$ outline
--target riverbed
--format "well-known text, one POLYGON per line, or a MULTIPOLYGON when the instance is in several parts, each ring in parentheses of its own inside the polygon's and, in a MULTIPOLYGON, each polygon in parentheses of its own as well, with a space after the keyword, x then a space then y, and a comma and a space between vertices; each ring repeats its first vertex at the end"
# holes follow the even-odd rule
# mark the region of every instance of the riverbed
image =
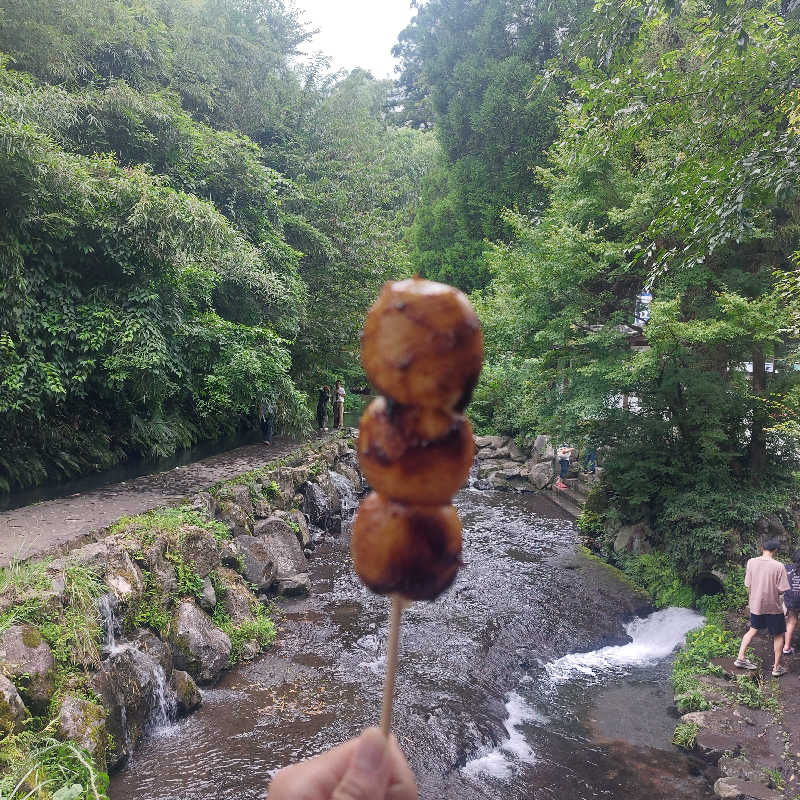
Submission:
MULTIPOLYGON (((415 603, 405 614, 394 729, 418 777, 420 798, 587 800, 591 798, 692 800, 713 796, 692 763, 669 744, 675 720, 667 678, 673 650, 702 618, 687 609, 666 609, 643 617, 643 600, 604 565, 579 553, 574 524, 545 497, 464 490, 455 499, 464 523, 464 566, 452 588, 434 603, 415 603)), ((273 652, 228 674, 216 688, 203 691, 203 707, 188 719, 155 731, 126 768, 112 779, 111 800, 228 800, 261 798, 275 770, 338 744, 376 721, 379 715, 388 602, 367 592, 352 571, 346 535, 320 539, 312 563, 313 595, 276 607, 279 637, 273 652)))

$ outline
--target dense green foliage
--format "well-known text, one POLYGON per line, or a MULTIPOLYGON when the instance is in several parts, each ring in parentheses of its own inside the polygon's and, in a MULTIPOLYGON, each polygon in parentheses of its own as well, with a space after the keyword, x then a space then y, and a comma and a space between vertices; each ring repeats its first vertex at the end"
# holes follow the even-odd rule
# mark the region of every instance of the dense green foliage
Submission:
MULTIPOLYGON (((505 155, 502 165, 524 162, 528 195, 504 183, 504 172, 490 156, 497 141, 479 126, 481 103, 471 81, 476 73, 485 78, 480 91, 493 91, 493 64, 546 32, 510 22, 534 13, 530 4, 441 0, 427 4, 400 42, 408 81, 429 101, 444 153, 444 173, 430 172, 444 198, 455 185, 464 197, 463 163, 475 153, 492 176, 483 197, 492 208, 505 207, 504 226, 481 230, 491 281, 473 296, 484 324, 488 360, 470 412, 479 430, 530 438, 542 432, 580 446, 599 446, 606 473, 607 505, 600 523, 647 522, 654 531, 653 540, 681 575, 751 554, 755 519, 787 503, 793 491, 800 430, 796 423, 799 398, 797 256, 800 245, 800 139, 798 123, 800 29, 797 18, 784 18, 779 2, 598 3, 575 27, 563 22, 562 47, 549 49, 550 62, 528 54, 527 94, 508 90, 503 106, 520 110, 513 123, 500 124, 504 131, 525 120, 523 99, 535 100, 551 90, 564 100, 553 112, 554 140, 544 158, 548 137, 530 135, 531 148, 505 155), (635 315, 635 297, 645 289, 653 291, 648 322, 635 315), (485 53, 497 18, 507 38, 485 53), (455 43, 466 41, 459 62, 454 61, 455 43)), ((428 207, 429 230, 452 231, 453 205, 428 207)), ((474 265, 463 267, 461 285, 476 286, 474 265)), ((552 6, 553 19, 574 19, 577 12, 552 6)))
POLYGON ((293 67, 293 55, 308 35, 281 2, 221 0, 129 3, 119 0, 53 2, 22 0, 4 6, 0 31, 0 315, 0 491, 106 467, 130 454, 158 455, 253 424, 258 397, 271 401, 279 428, 301 430, 310 422, 308 391, 320 380, 358 379, 357 336, 366 306, 384 279, 408 270, 402 230, 409 224, 419 183, 435 157, 430 136, 388 125, 381 112, 389 87, 358 70, 338 82, 315 67, 293 67))
POLYGON ((584 18, 589 6, 579 0, 561 0, 550 4, 476 0, 428 0, 400 36, 395 52, 401 59, 400 93, 403 118, 416 125, 434 125, 443 154, 442 164, 426 178, 423 201, 411 231, 414 265, 424 276, 453 283, 468 291, 486 285, 488 277, 484 240, 506 239, 513 229, 502 213, 507 207, 527 213, 538 206, 545 195, 535 173, 557 133, 557 106, 564 82, 552 79, 546 68, 549 60, 558 54, 562 38, 584 18))

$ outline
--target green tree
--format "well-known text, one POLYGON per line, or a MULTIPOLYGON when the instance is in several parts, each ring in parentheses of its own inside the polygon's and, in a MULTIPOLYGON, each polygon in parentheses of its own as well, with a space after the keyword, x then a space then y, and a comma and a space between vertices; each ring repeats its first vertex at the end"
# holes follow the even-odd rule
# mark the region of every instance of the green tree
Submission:
MULTIPOLYGON (((627 3, 627 35, 593 61, 583 56, 572 80, 575 101, 566 107, 548 168, 538 173, 550 192, 550 205, 539 220, 509 214, 518 236, 513 244, 495 247, 491 259, 494 283, 478 300, 486 325, 490 363, 510 358, 529 365, 526 403, 534 410, 514 432, 532 433, 533 426, 580 443, 590 436, 611 448, 606 463, 614 503, 625 520, 650 519, 683 567, 724 559, 730 541, 720 522, 701 524, 704 509, 745 483, 768 484, 786 480, 797 451, 781 424, 798 381, 789 354, 796 348, 788 307, 777 294, 782 275, 790 275, 798 242, 798 138, 787 117, 798 81, 795 58, 800 40, 796 24, 782 19, 776 5, 729 4, 719 13, 691 3, 669 10, 627 3), (656 296, 646 328, 634 322, 634 297, 646 285, 656 296), (765 359, 778 366, 774 375, 765 372, 765 359)), ((618 7, 600 7, 583 38, 583 53, 620 31, 618 7)))
POLYGON ((400 35, 394 53, 401 58, 403 99, 397 100, 408 120, 434 126, 446 160, 446 177, 435 177, 426 187, 427 212, 417 218, 413 232, 415 266, 430 277, 448 278, 466 290, 485 285, 489 274, 481 258, 484 240, 504 240, 512 233, 502 213, 506 207, 527 213, 541 204, 545 196, 535 174, 535 166, 544 162, 546 152, 557 133, 557 107, 561 82, 547 79, 546 64, 559 53, 561 38, 582 18, 588 5, 568 0, 553 4, 473 0, 433 0, 421 6, 411 23, 400 35), (458 260, 468 258, 463 279, 458 272, 458 260))

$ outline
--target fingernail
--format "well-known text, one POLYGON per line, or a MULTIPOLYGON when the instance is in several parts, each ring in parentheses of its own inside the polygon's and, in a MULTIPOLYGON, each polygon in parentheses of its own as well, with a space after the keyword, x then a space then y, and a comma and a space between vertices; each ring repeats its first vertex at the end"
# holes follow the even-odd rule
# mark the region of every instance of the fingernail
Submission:
POLYGON ((378 729, 373 728, 364 732, 360 738, 358 747, 354 757, 354 765, 363 771, 374 772, 378 771, 381 766, 386 750, 387 744, 387 740, 378 729))

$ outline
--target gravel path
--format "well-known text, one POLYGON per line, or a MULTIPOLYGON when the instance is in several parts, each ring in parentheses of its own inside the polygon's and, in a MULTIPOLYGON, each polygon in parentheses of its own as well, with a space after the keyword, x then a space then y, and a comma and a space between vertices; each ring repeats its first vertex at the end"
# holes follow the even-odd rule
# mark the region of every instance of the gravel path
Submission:
POLYGON ((183 466, 65 497, 33 504, 0 513, 0 567, 19 560, 65 550, 91 537, 92 533, 109 525, 122 516, 140 513, 181 499, 220 481, 261 466, 270 461, 284 456, 302 444, 294 440, 276 439, 270 448, 261 444, 244 446, 183 466))

